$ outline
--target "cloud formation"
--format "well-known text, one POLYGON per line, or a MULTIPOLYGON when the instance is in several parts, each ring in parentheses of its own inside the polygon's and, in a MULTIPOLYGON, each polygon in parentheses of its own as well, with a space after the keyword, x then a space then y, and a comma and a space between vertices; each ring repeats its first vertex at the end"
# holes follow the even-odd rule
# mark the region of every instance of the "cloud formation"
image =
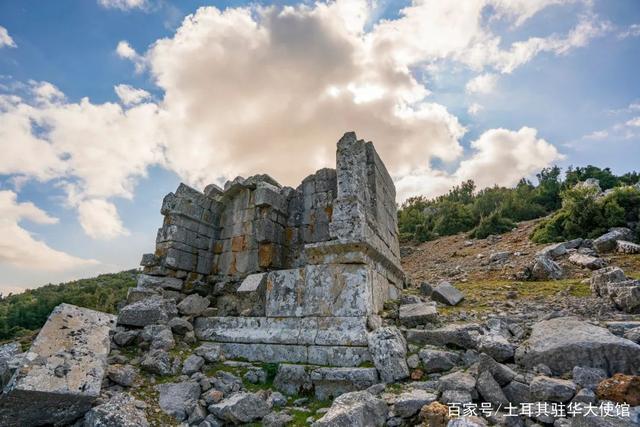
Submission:
POLYGON ((103 7, 109 9, 129 10, 132 9, 142 9, 147 8, 148 4, 147 0, 98 0, 98 4, 103 7))
MULTIPOLYGON (((495 86, 496 73, 509 73, 543 51, 562 55, 606 31, 608 26, 591 13, 583 15, 567 34, 532 37, 506 45, 491 29, 491 23, 501 19, 517 27, 543 8, 569 2, 561 0, 518 1, 476 0, 461 3, 436 0, 416 1, 401 11, 398 18, 373 23, 370 2, 354 0, 281 7, 201 8, 186 18, 173 36, 158 40, 140 54, 125 40, 116 45, 116 55, 133 63, 137 72, 147 71, 163 96, 156 103, 144 90, 121 84, 114 88, 121 102, 94 104, 87 97, 72 103, 51 83, 32 83, 30 93, 0 95, 0 136, 5 154, 0 160, 0 173, 46 181, 55 179, 65 192, 67 205, 77 210, 80 224, 89 236, 106 240, 128 234, 111 199, 118 197, 132 198, 137 180, 146 175, 148 167, 158 165, 177 173, 184 181, 201 188, 208 183, 264 171, 285 184, 295 185, 311 171, 334 164, 335 143, 346 130, 355 130, 360 137, 374 141, 398 185, 400 198, 416 194, 437 195, 461 179, 474 178, 481 185, 508 185, 561 157, 555 148, 529 128, 488 130, 465 151, 462 141, 467 129, 446 107, 430 100, 427 84, 416 77, 416 69, 446 61, 476 71, 479 76, 468 84, 470 93, 485 93, 495 86), (437 170, 430 165, 436 159, 452 166, 454 173, 437 170)), ((475 115, 482 107, 474 103, 468 111, 475 115)))
POLYGON ((497 75, 489 73, 485 73, 475 77, 468 82, 465 87, 466 91, 471 94, 486 94, 490 93, 495 89, 497 82, 497 75))
POLYGON ((5 27, 1 26, 0 27, 0 48, 7 47, 13 47, 13 48, 17 47, 17 46, 13 39, 9 34, 7 29, 5 27))
POLYGON ((18 267, 57 272, 90 265, 97 265, 98 261, 79 258, 54 249, 37 239, 26 230, 20 226, 19 222, 28 221, 39 224, 54 224, 59 221, 29 202, 19 203, 15 192, 3 189, 0 193, 0 233, 3 237, 0 243, 0 264, 7 264, 18 267))

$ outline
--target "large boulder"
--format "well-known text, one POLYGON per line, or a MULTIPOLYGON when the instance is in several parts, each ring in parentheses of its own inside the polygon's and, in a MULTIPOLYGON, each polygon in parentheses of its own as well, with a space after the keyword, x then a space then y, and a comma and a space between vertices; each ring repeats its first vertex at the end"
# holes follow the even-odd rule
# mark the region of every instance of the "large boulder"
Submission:
POLYGON ((618 372, 632 374, 637 374, 640 369, 640 345, 626 339, 614 335, 606 329, 591 324, 572 317, 561 317, 539 322, 533 326, 530 337, 516 351, 515 358, 517 363, 529 369, 539 364, 544 364, 550 368, 554 375, 560 375, 571 371, 576 366, 600 368, 611 374, 618 372))
POLYGON ((25 357, 24 362, 16 372, 0 397, 0 426, 19 426, 48 424, 59 425, 70 422, 84 414, 99 395, 106 369, 110 345, 109 334, 115 326, 115 316, 67 304, 61 304, 53 310, 25 357))
POLYGON ((106 402, 94 407, 85 414, 83 427, 145 427, 149 426, 144 410, 141 409, 144 404, 136 400, 129 395, 124 393, 118 393, 112 397, 106 402))
POLYGON ((629 313, 636 313, 640 312, 640 280, 629 279, 621 282, 609 283, 607 287, 609 297, 617 308, 629 313))
POLYGON ((218 418, 232 424, 238 424, 249 423, 260 419, 267 415, 270 411, 269 405, 262 399, 257 394, 244 392, 238 392, 216 404, 210 405, 207 410, 218 418))
POLYGON ((382 327, 368 334, 368 343, 370 352, 375 366, 378 370, 381 380, 386 383, 391 383, 409 377, 409 369, 406 360, 406 342, 401 332, 396 327, 382 327))
POLYGON ((344 394, 335 399, 332 405, 324 416, 311 425, 314 427, 380 427, 384 425, 386 421, 388 412, 388 407, 384 400, 378 398, 366 391, 358 391, 344 394))
POLYGON ((593 241, 593 246, 595 250, 599 253, 604 253, 611 252, 615 250, 617 246, 617 241, 621 240, 626 241, 631 241, 636 240, 633 231, 628 228, 624 227, 616 227, 618 228, 613 228, 593 241))
POLYGON ((120 310, 118 317, 118 324, 132 326, 142 327, 153 324, 169 322, 172 318, 177 316, 177 310, 174 299, 165 299, 158 295, 154 295, 150 297, 127 305, 120 310))

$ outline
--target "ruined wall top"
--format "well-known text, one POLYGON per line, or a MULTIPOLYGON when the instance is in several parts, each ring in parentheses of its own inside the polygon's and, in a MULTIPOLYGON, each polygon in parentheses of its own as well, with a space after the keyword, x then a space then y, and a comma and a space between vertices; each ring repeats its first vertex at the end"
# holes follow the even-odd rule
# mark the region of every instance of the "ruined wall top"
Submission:
POLYGON ((166 275, 184 278, 191 276, 213 276, 239 279, 256 272, 300 267, 310 263, 331 262, 331 257, 345 251, 365 253, 392 270, 396 276, 401 276, 394 184, 372 143, 357 139, 354 132, 344 134, 337 145, 336 169, 322 169, 304 179, 297 188, 284 187, 267 175, 256 175, 246 179, 239 177, 226 183, 223 189, 214 184, 208 185, 202 193, 183 184, 165 197, 161 211, 165 221, 158 232, 155 253, 143 256, 142 264, 147 274, 166 275))

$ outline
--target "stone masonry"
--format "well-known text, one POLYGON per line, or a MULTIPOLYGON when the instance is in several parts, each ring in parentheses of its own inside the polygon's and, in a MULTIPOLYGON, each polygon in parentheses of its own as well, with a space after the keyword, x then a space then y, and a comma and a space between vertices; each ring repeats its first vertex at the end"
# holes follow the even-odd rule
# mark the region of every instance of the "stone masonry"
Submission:
POLYGON ((144 255, 141 263, 144 268, 137 287, 129 292, 129 302, 140 305, 157 293, 169 298, 179 293, 199 294, 210 299, 211 306, 193 319, 195 333, 198 339, 214 343, 225 357, 261 361, 356 367, 372 360, 368 345, 368 333, 381 323, 377 317, 387 299, 397 299, 405 279, 400 264, 394 184, 372 143, 360 140, 351 132, 345 134, 337 144, 336 169, 322 169, 304 179, 297 188, 283 187, 268 175, 256 175, 246 179, 239 177, 225 184, 224 190, 212 183, 201 193, 183 184, 165 197, 161 211, 165 219, 157 235, 155 253, 144 255))

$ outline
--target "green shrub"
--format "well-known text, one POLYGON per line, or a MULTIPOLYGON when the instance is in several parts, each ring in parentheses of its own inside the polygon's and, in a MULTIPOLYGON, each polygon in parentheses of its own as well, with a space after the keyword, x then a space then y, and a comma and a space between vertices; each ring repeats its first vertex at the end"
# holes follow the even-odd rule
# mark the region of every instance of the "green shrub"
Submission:
POLYGON ((470 237, 474 238, 483 239, 493 234, 501 234, 512 230, 516 225, 511 219, 501 216, 500 212, 496 211, 486 217, 482 218, 477 226, 470 232, 470 237))
POLYGON ((561 241, 582 237, 587 238, 594 238, 604 233, 612 227, 625 226, 630 222, 637 222, 640 215, 640 190, 633 187, 619 187, 614 189, 607 195, 598 197, 597 190, 591 188, 575 187, 562 192, 562 208, 549 218, 539 224, 532 234, 531 239, 538 243, 545 243, 561 241))

